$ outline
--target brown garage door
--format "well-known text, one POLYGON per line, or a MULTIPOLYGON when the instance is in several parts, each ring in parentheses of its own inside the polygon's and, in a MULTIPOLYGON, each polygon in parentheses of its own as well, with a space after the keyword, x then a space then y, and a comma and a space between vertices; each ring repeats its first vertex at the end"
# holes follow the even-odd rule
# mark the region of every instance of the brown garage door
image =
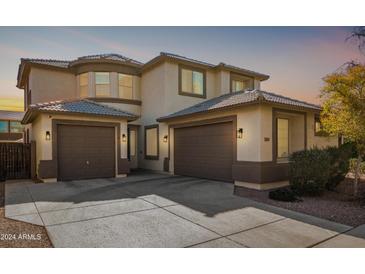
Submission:
POLYGON ((58 180, 71 180, 95 178, 110 177, 115 177, 115 129, 111 127, 81 126, 71 125, 58 125, 57 137, 58 147, 57 145, 58 159, 58 180))
POLYGON ((232 124, 230 121, 225 123, 221 123, 183 128, 176 128, 174 132, 174 174, 212 179, 215 180, 232 181, 233 138, 232 129, 232 124))

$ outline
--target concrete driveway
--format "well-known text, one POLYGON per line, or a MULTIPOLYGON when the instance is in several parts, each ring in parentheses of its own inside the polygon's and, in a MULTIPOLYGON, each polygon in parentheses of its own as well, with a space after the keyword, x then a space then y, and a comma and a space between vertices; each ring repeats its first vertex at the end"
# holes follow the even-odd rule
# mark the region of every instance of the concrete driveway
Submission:
POLYGON ((365 247, 365 227, 354 228, 302 214, 266 205, 233 195, 233 184, 186 177, 143 172, 139 172, 126 178, 110 179, 101 179, 43 184, 35 184, 31 182, 7 183, 5 207, 6 217, 45 226, 54 247, 322 247, 365 247))

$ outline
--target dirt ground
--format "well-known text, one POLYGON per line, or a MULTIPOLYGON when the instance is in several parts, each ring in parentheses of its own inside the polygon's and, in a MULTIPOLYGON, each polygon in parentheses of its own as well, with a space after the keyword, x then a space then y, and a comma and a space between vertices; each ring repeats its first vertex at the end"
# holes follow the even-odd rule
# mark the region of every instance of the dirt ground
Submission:
POLYGON ((50 240, 44 227, 40 226, 13 220, 5 218, 5 210, 4 206, 5 194, 5 183, 0 181, 0 248, 13 247, 20 247, 25 248, 34 247, 38 248, 47 247, 52 247, 50 240))
POLYGON ((336 189, 336 191, 326 191, 322 196, 316 197, 301 197, 302 201, 298 202, 284 202, 272 200, 268 197, 269 191, 260 191, 243 188, 235 188, 235 195, 246 197, 257 201, 276 206, 314 216, 326 219, 332 221, 355 227, 360 225, 365 224, 365 179, 361 180, 359 187, 359 197, 355 198, 351 195, 353 192, 353 182, 351 178, 346 178, 336 189))

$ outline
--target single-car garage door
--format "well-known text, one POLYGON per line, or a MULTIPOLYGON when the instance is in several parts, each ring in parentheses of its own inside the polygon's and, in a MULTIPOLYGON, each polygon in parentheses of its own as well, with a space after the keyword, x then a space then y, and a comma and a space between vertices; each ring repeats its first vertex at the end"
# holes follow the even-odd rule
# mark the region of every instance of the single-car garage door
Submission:
POLYGON ((232 122, 221 123, 181 128, 175 128, 174 133, 174 174, 197 177, 226 181, 232 181, 233 140, 232 127, 232 122))
POLYGON ((114 127, 87 126, 71 125, 58 125, 57 132, 58 173, 58 180, 71 180, 95 178, 111 177, 115 177, 115 131, 114 127))

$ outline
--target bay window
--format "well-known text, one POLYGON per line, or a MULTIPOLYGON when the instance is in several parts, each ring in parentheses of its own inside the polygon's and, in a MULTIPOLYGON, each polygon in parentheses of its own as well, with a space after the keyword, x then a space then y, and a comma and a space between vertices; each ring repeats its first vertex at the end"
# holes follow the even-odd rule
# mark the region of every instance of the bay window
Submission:
POLYGON ((110 73, 108 72, 95 72, 95 89, 96 97, 110 97, 110 73))
POLYGON ((118 76, 118 87, 119 97, 125 99, 133 99, 133 76, 119 73, 118 76))
POLYGON ((80 97, 83 98, 88 97, 88 73, 83 73, 79 75, 79 81, 80 93, 80 97))

